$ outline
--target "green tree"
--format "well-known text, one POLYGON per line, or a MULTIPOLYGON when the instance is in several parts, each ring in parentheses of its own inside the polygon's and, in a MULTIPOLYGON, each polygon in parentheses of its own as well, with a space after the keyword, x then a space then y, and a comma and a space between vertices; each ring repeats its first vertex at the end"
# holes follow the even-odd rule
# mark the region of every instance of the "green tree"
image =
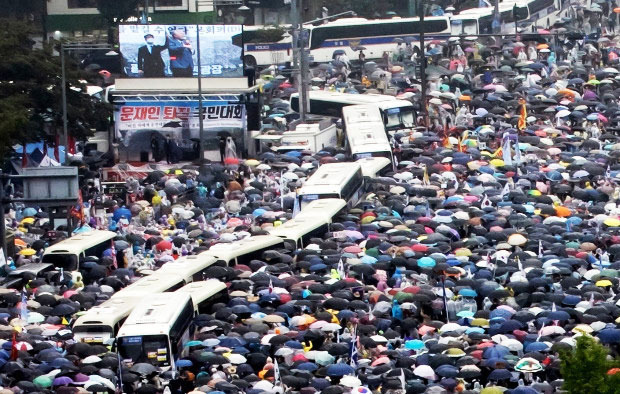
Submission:
MULTIPOLYGON (((33 49, 33 42, 28 38, 32 31, 32 26, 19 21, 4 19, 0 19, 0 157, 8 157, 13 145, 46 139, 51 142, 54 138, 55 132, 62 129, 61 72, 59 56, 53 56, 52 46, 46 46, 42 49, 33 49)), ((104 127, 110 113, 109 108, 102 104, 96 104, 84 92, 85 85, 80 81, 90 76, 78 72, 77 64, 67 55, 67 108, 69 133, 78 139, 88 136, 91 128, 104 127)))
POLYGON ((39 27, 40 32, 42 34, 44 41, 47 37, 47 30, 46 26, 47 14, 47 4, 49 0, 7 0, 3 6, 3 13, 8 17, 28 21, 34 21, 39 27))
POLYGON ((113 1, 107 0, 97 0, 97 8, 101 15, 107 23, 108 31, 108 43, 113 44, 114 42, 114 29, 120 21, 122 21, 131 16, 135 16, 139 5, 144 2, 141 0, 117 0, 113 1))
POLYGON ((564 379, 564 384, 563 389, 568 391, 571 394, 596 393, 601 394, 611 394, 619 392, 620 374, 608 375, 607 372, 613 367, 618 365, 618 361, 609 361, 607 358, 608 352, 606 348, 597 342, 591 337, 584 335, 577 339, 575 348, 569 351, 563 351, 560 353, 561 361, 561 372, 564 379))

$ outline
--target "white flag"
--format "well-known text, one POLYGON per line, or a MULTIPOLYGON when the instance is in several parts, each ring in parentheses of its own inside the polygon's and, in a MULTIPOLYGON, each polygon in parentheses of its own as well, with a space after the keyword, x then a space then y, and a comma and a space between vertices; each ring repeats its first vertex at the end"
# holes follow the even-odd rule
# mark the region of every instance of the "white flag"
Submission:
POLYGON ((507 195, 510 193, 510 186, 508 182, 506 182, 506 183, 503 189, 502 188, 501 197, 502 199, 507 195))
POLYGON ((504 142, 502 149, 502 153, 503 159, 505 165, 512 165, 512 157, 511 152, 510 139, 506 136, 504 142))
POLYGON ((542 240, 539 240, 538 257, 539 258, 543 258, 543 249, 542 240))
POLYGON ((277 359, 274 359, 274 386, 280 386, 281 384, 280 373, 278 364, 277 359))
POLYGON ((487 208, 492 206, 492 203, 488 198, 486 194, 484 194, 484 197, 481 203, 481 208, 487 208))
POLYGON ((524 272, 524 269, 522 264, 518 256, 514 258, 516 259, 518 266, 518 268, 520 272, 524 272))
POLYGON ((344 259, 340 258, 337 269, 337 271, 340 277, 340 279, 344 279, 346 278, 346 274, 343 260, 344 259))
POLYGON ((292 216, 293 218, 301 211, 300 206, 299 199, 296 193, 295 197, 293 211, 292 216))

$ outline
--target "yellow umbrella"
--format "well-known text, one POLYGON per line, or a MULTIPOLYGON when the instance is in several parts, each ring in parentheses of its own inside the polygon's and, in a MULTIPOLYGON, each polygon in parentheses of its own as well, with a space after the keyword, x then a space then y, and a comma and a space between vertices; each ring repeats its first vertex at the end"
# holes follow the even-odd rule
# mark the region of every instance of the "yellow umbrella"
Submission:
POLYGON ((606 218, 603 223, 607 226, 610 227, 620 227, 620 220, 616 218, 606 218))
POLYGON ((27 217, 21 220, 20 224, 34 224, 35 220, 35 218, 31 217, 27 217))
POLYGON ((258 160, 254 159, 247 159, 245 162, 246 165, 253 167, 258 165, 261 163, 258 160))
POLYGON ((473 326, 478 327, 489 327, 489 321, 488 319, 480 318, 476 318, 472 320, 470 324, 473 326))
POLYGON ((31 256, 37 253, 36 252, 34 249, 30 248, 25 248, 20 251, 19 254, 25 256, 31 256))
POLYGON ((596 286, 601 287, 603 287, 612 286, 612 282, 610 280, 604 279, 605 280, 600 280, 596 282, 596 286))
POLYGON ((183 171, 179 169, 175 170, 174 174, 177 175, 182 175, 183 173, 183 171))
POLYGON ((464 256, 467 257, 472 256, 472 253, 470 249, 466 248, 459 248, 454 251, 455 256, 460 257, 460 256, 464 256))
POLYGON ((495 167, 503 167, 505 164, 503 160, 499 159, 494 159, 490 161, 490 164, 495 167))

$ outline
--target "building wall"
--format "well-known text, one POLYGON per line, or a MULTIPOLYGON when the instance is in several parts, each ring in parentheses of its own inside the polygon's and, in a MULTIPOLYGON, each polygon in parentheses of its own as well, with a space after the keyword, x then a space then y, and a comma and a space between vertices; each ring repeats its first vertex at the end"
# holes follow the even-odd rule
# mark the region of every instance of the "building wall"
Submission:
MULTIPOLYGON (((48 0, 47 5, 48 15, 71 15, 94 14, 98 14, 98 10, 94 7, 82 8, 69 8, 69 0, 48 0)), ((83 2, 88 4, 88 1, 83 2)))

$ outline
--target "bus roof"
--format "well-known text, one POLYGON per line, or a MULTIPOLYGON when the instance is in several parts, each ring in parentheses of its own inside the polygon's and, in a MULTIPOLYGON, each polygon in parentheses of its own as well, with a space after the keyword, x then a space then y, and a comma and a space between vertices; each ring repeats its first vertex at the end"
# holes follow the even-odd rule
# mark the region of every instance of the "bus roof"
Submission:
POLYGON ((391 160, 387 158, 383 157, 370 157, 368 158, 363 158, 356 161, 361 164, 362 172, 364 176, 372 177, 373 178, 377 176, 377 173, 383 169, 391 164, 391 160))
POLYGON ((205 300, 212 297, 222 291, 226 290, 226 284, 216 279, 208 279, 210 280, 192 282, 186 285, 176 292, 182 292, 189 293, 192 298, 193 302, 195 306, 199 304, 205 300))
POLYGON ((209 250, 200 254, 207 254, 218 259, 229 261, 238 256, 253 252, 254 251, 269 247, 282 243, 282 239, 278 237, 270 235, 259 235, 250 237, 229 243, 220 243, 212 245, 209 250))
POLYGON ((147 335, 151 333, 162 333, 167 332, 175 318, 180 314, 187 302, 191 300, 190 294, 186 292, 174 292, 170 293, 151 294, 148 298, 137 304, 119 331, 118 337, 138 335, 147 335), (148 328, 148 333, 144 330, 148 328))
POLYGON ((310 217, 306 216, 301 218, 297 217, 282 224, 282 225, 268 229, 270 234, 276 236, 286 239, 294 240, 296 242, 306 234, 328 223, 327 219, 321 216, 315 217, 310 217))
POLYGON ((169 272, 179 275, 184 278, 190 276, 207 268, 215 263, 216 259, 212 256, 204 252, 197 255, 184 256, 164 264, 156 272, 162 273, 169 272))
POLYGON ((328 195, 332 194, 339 195, 346 184, 350 179, 354 177, 356 173, 361 173, 361 166, 357 163, 346 162, 348 163, 330 163, 322 165, 304 184, 298 191, 298 195, 328 195))
POLYGON ((78 254, 82 251, 106 241, 114 238, 117 234, 114 232, 103 230, 94 230, 92 231, 78 234, 52 245, 45 249, 44 255, 53 254, 78 254))
POLYGON ((305 183, 304 186, 343 186, 356 172, 360 170, 360 164, 348 162, 344 163, 330 163, 320 166, 315 173, 311 175, 305 183))
MULTIPOLYGON (((358 94, 324 91, 309 91, 309 100, 326 100, 349 104, 372 104, 384 101, 388 101, 392 102, 397 100, 394 96, 378 94, 358 94)), ((293 97, 298 97, 299 93, 295 93, 290 96, 293 97)))
POLYGON ((91 308, 83 315, 77 318, 73 325, 73 326, 84 325, 108 325, 113 327, 117 322, 128 316, 136 305, 140 302, 140 298, 132 297, 120 297, 110 299, 99 305, 91 308))
POLYGON ((183 278, 178 274, 166 271, 161 272, 157 269, 153 274, 139 279, 135 282, 124 288, 112 295, 112 299, 121 297, 132 296, 136 297, 158 293, 159 293, 173 286, 179 282, 183 281, 183 278))
POLYGON ((321 199, 310 201, 294 219, 300 219, 308 217, 314 217, 321 216, 330 222, 347 204, 346 200, 333 198, 328 198, 324 199, 321 199))

